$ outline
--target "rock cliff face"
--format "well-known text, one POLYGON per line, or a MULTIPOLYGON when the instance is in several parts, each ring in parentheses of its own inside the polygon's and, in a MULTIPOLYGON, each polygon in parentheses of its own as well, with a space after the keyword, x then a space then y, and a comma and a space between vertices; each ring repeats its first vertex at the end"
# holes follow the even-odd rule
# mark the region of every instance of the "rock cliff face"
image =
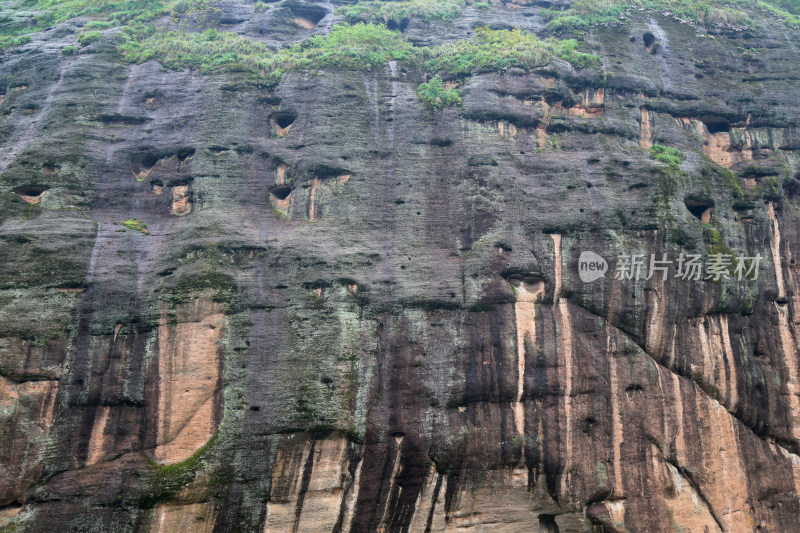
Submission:
MULTIPOLYGON (((109 36, 74 55, 61 54, 87 19, 74 19, 33 35, 32 42, 5 51, 0 64, 0 478, 0 526, 3 531, 260 532, 795 531, 800 520, 800 199, 799 33, 761 13, 751 29, 694 26, 659 12, 634 11, 625 24, 594 27, 583 36, 603 65, 583 71, 558 60, 546 68, 476 73, 462 82, 463 105, 434 110, 417 97, 422 72, 395 62, 367 71, 334 70, 287 72, 276 88, 262 86, 243 74, 168 70, 155 61, 124 66, 109 36), (674 275, 615 279, 620 254, 678 258, 682 252, 704 257, 761 256, 757 279, 687 280, 674 275), (611 263, 605 278, 582 283, 577 262, 582 251, 594 251, 611 263), (651 157, 654 146, 674 147, 682 154, 675 165, 651 157)), ((216 2, 220 27, 278 46, 327 32, 342 19, 333 3, 302 4, 286 0, 259 14, 247 0, 216 2)), ((467 7, 455 21, 406 20, 404 36, 419 46, 464 37, 479 24, 544 32, 543 2, 467 7)))

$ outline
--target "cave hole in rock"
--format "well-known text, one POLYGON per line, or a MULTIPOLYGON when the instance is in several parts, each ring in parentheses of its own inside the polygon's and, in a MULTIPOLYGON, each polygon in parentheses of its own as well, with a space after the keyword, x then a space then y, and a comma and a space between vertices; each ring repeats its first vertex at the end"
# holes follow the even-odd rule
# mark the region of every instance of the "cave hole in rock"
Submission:
POLYGON ((538 516, 539 526, 539 533, 559 533, 559 528, 555 520, 555 515, 551 514, 541 514, 538 516))
POLYGON ((649 32, 643 33, 643 39, 644 45, 648 53, 653 54, 657 53, 658 47, 658 43, 654 35, 649 32))
POLYGON ((294 16, 294 22, 305 29, 313 29, 327 14, 327 10, 322 7, 314 5, 307 5, 296 4, 288 7, 294 16))
POLYGON ((191 158, 195 153, 197 151, 193 148, 186 147, 188 148, 182 148, 177 151, 175 155, 178 159, 180 163, 182 163, 191 158))
POLYGON ((389 20, 386 24, 387 28, 393 31, 398 31, 403 32, 407 29, 409 22, 409 18, 403 18, 398 22, 394 20, 389 20))
POLYGON ((278 200, 282 201, 287 199, 290 195, 292 191, 291 185, 279 185, 274 187, 270 190, 270 194, 278 200))
POLYGON ((105 114, 97 118, 106 126, 134 126, 143 124, 148 120, 144 117, 119 114, 105 114))
POLYGON ((728 120, 722 117, 711 115, 705 115, 698 118, 706 127, 710 134, 729 132, 731 128, 730 123, 728 120))
POLYGON ((248 19, 234 16, 224 16, 219 19, 219 24, 223 25, 228 26, 239 24, 244 22, 248 19))
POLYGON ((252 411, 253 411, 257 412, 260 411, 260 406, 254 405, 252 405, 248 408, 252 411))
POLYGON ((639 394, 643 393, 645 389, 642 385, 638 384, 632 384, 627 386, 625 390, 626 396, 629 400, 633 399, 639 394))
POLYGON ((50 163, 46 163, 42 165, 42 170, 44 174, 52 174, 57 173, 60 171, 60 167, 57 165, 50 163))
POLYGON ((160 161, 160 157, 153 153, 146 153, 144 154, 134 155, 131 159, 131 171, 138 180, 142 180, 147 177, 154 166, 160 161))
POLYGON ((26 202, 32 205, 39 204, 48 189, 46 187, 34 186, 23 186, 14 189, 14 193, 26 202))
POLYGON ((184 178, 180 179, 172 180, 167 184, 172 188, 181 187, 187 187, 193 183, 194 178, 190 177, 188 178, 184 178))
POLYGON ((711 217, 713 213, 714 204, 712 202, 705 200, 700 200, 687 198, 684 201, 686 207, 692 215, 702 222, 705 223, 710 223, 711 217))
POLYGON ((279 136, 285 136, 293 125, 297 117, 295 114, 286 112, 280 112, 278 113, 274 113, 270 118, 270 122, 276 135, 279 136))

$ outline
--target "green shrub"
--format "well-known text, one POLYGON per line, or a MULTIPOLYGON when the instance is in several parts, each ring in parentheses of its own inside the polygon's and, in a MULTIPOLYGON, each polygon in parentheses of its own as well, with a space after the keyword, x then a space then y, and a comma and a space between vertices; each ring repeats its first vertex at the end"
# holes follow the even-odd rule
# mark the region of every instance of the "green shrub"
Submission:
POLYGON ((156 59, 167 68, 177 70, 189 68, 208 73, 221 70, 250 72, 265 76, 272 70, 272 53, 266 45, 257 41, 228 32, 221 32, 211 29, 203 33, 169 32, 137 32, 129 29, 123 36, 124 42, 120 45, 119 50, 124 60, 131 63, 141 63, 151 59, 156 59))
POLYGON ((354 25, 346 24, 335 26, 328 35, 316 35, 287 49, 282 50, 277 54, 280 67, 286 70, 293 69, 318 68, 336 66, 359 70, 363 70, 386 64, 390 60, 410 60, 416 58, 418 53, 411 44, 402 38, 399 33, 389 30, 383 26, 372 24, 359 23, 354 25))
POLYGON ((481 1, 479 2, 473 2, 472 6, 478 9, 488 9, 490 6, 489 2, 481 1))
POLYGON ((412 17, 418 17, 424 20, 452 20, 459 16, 466 5, 464 0, 412 0, 408 1, 366 1, 338 8, 335 13, 344 15, 349 21, 386 22, 391 21, 398 24, 412 17))
POLYGON ((771 0, 767 2, 761 2, 750 0, 729 0, 723 4, 706 0, 575 0, 567 10, 548 9, 540 12, 543 18, 548 21, 547 29, 554 32, 567 31, 581 31, 601 25, 626 23, 629 12, 635 8, 643 8, 653 12, 669 13, 680 18, 708 24, 737 24, 746 25, 753 24, 747 11, 757 7, 768 10, 791 25, 796 24, 800 11, 797 11, 797 0, 771 0))
POLYGON ((671 167, 678 168, 685 158, 683 153, 679 149, 656 144, 651 147, 650 150, 651 157, 656 160, 667 164, 671 167))
POLYGON ((434 107, 443 107, 460 104, 462 100, 460 93, 457 89, 450 89, 446 88, 440 76, 437 75, 428 82, 421 84, 418 89, 418 94, 421 100, 434 107))
POLYGON ((79 48, 73 45, 69 45, 67 46, 62 47, 61 52, 63 55, 68 56, 77 55, 79 48))
POLYGON ((89 31, 91 32, 86 32, 79 34, 78 38, 78 42, 83 46, 90 44, 97 41, 101 38, 102 34, 97 31, 89 31))
POLYGON ((7 48, 16 47, 28 43, 32 41, 32 37, 29 35, 21 35, 14 37, 6 36, 0 37, 0 50, 3 50, 7 48))
POLYGON ((140 23, 150 21, 162 14, 168 4, 174 3, 174 0, 27 0, 18 3, 26 8, 20 11, 19 16, 4 24, 0 30, 4 36, 0 38, 0 49, 19 45, 29 41, 28 34, 59 24, 79 16, 96 17, 96 19, 88 22, 85 27, 86 30, 99 30, 131 23, 140 23))
POLYGON ((126 62, 139 63, 152 59, 158 60, 166 67, 172 69, 192 68, 207 73, 218 71, 237 71, 248 72, 271 83, 277 83, 284 71, 333 67, 362 70, 385 64, 390 60, 408 60, 416 57, 417 53, 412 45, 401 38, 399 34, 377 25, 360 23, 355 25, 346 24, 335 26, 329 34, 314 36, 303 42, 273 53, 264 43, 232 33, 209 30, 203 33, 170 32, 146 33, 128 30, 119 49, 126 62))
POLYGON ((114 23, 112 21, 94 20, 89 22, 84 26, 84 30, 104 30, 113 27, 114 23))
POLYGON ((430 52, 430 58, 424 65, 425 69, 432 72, 446 71, 455 74, 468 74, 474 72, 498 70, 509 67, 519 67, 529 69, 547 64, 555 57, 563 59, 577 66, 599 64, 599 58, 593 55, 577 51, 578 43, 574 40, 540 39, 534 34, 517 29, 511 30, 493 30, 483 27, 476 29, 475 35, 467 39, 446 43, 434 48, 430 52))
POLYGON ((266 11, 271 8, 271 5, 259 0, 255 2, 254 7, 254 11, 257 13, 262 13, 266 11))

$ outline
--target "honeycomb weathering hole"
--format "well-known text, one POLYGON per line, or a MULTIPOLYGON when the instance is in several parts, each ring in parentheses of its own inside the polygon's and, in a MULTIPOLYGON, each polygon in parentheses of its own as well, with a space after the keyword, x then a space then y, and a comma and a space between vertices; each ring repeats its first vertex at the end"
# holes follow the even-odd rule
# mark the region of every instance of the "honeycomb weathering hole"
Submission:
POLYGON ((156 154, 143 154, 138 156, 134 156, 131 160, 131 170, 137 180, 141 181, 148 176, 153 167, 157 164, 160 159, 156 154))
POLYGON ((327 14, 327 10, 319 6, 311 5, 296 5, 290 6, 290 10, 295 17, 295 22, 307 29, 310 29, 316 26, 327 14))
POLYGON ((543 533, 559 533, 559 528, 555 519, 555 515, 551 514, 541 514, 538 516, 539 526, 539 531, 543 533))
POLYGON ((711 217, 713 210, 714 204, 708 201, 701 200, 685 199, 684 201, 685 205, 691 214, 703 223, 710 223, 711 217))
POLYGON ((649 32, 643 33, 643 39, 645 47, 650 54, 655 54, 658 50, 658 43, 654 35, 649 32))
POLYGON ((39 204, 46 192, 48 188, 33 186, 26 186, 22 187, 19 187, 14 190, 14 193, 27 203, 34 205, 39 204))
POLYGON ((291 186, 285 185, 279 185, 271 189, 270 194, 274 196, 277 199, 282 201, 287 199, 291 193, 292 189, 291 186))
POLYGON ((176 151, 176 156, 181 163, 192 157, 196 151, 194 148, 184 148, 176 151))
POLYGON ((398 31, 403 32, 406 30, 409 23, 409 18, 404 18, 397 22, 391 19, 386 23, 387 28, 394 31, 398 31))
POLYGON ((730 123, 728 120, 722 117, 710 115, 700 116, 699 119, 706 127, 709 133, 720 133, 729 132, 731 128, 730 123))
POLYGON ((270 121, 274 130, 276 135, 283 136, 287 134, 297 118, 295 114, 282 112, 283 113, 276 113, 271 116, 270 121))

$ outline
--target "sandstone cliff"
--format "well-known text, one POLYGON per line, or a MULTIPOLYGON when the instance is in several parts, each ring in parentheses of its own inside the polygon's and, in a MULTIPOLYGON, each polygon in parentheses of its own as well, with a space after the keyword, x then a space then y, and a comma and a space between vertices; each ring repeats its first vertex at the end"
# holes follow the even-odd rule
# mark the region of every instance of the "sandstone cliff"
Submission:
MULTIPOLYGON (((347 65, 286 69, 277 81, 236 67, 217 71, 150 59, 122 60, 117 22, 85 31, 96 15, 89 12, 39 29, 3 51, 0 67, 0 532, 251 532, 796 531, 800 522, 800 275, 800 32, 765 5, 739 5, 748 21, 690 20, 665 8, 634 9, 583 28, 547 24, 568 2, 519 2, 460 6, 451 16, 382 17, 414 51, 467 39, 479 27, 577 39, 581 51, 599 58, 579 64, 553 56, 532 69, 511 65, 464 73, 441 71, 442 91, 455 90, 461 103, 420 99, 420 85, 438 73, 402 58, 358 69, 347 65), (614 279, 614 262, 624 254, 683 254, 762 257, 757 280, 614 279), (579 279, 578 257, 591 250, 613 263, 605 277, 588 284, 579 279)), ((263 43, 271 52, 331 31, 350 16, 335 2, 221 0, 200 3, 206 11, 153 18, 152 27, 199 32, 212 28, 263 43)), ((7 1, 0 12, 7 28, 36 3, 7 1)))

